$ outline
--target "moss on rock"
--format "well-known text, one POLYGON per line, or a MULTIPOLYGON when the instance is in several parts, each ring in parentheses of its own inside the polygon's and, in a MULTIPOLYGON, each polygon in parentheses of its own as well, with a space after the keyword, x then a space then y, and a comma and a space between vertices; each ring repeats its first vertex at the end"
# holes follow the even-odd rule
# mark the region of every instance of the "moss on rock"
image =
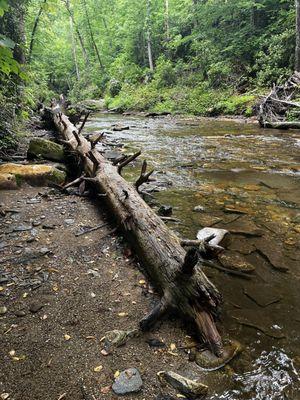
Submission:
POLYGON ((52 166, 46 165, 26 165, 10 163, 0 165, 0 177, 2 176, 2 181, 9 180, 16 182, 16 187, 2 187, 8 189, 12 188, 16 188, 24 182, 26 182, 34 186, 41 186, 46 185, 50 182, 58 184, 62 184, 66 178, 66 173, 52 166), (5 176, 10 174, 10 179, 5 176))
POLYGON ((28 158, 32 159, 33 158, 42 158, 54 161, 63 161, 64 157, 64 151, 63 146, 51 141, 39 138, 35 138, 30 141, 30 142, 27 154, 28 158))

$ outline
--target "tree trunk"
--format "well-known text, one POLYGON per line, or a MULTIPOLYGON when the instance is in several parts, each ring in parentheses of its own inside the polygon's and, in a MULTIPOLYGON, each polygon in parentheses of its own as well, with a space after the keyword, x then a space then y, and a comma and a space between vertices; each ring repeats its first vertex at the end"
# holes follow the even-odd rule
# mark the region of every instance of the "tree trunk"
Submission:
POLYGON ((30 44, 29 49, 28 62, 32 61, 31 60, 33 48, 35 37, 39 23, 44 7, 47 2, 47 0, 43 0, 40 7, 37 15, 35 19, 33 28, 31 36, 30 44))
POLYGON ((223 352, 223 345, 214 320, 217 314, 221 299, 219 292, 203 273, 201 262, 195 254, 196 250, 192 249, 187 252, 181 246, 178 238, 140 197, 138 190, 140 184, 147 181, 152 172, 146 173, 147 163, 143 163, 141 175, 134 186, 124 180, 120 174, 123 167, 138 156, 140 152, 124 160, 120 160, 118 165, 114 165, 103 157, 95 148, 95 143, 90 142, 80 134, 81 130, 72 125, 66 116, 60 113, 60 109, 58 105, 50 110, 55 125, 65 144, 73 154, 80 158, 85 175, 85 181, 89 184, 93 185, 95 190, 102 195, 111 211, 125 235, 134 248, 148 276, 162 297, 159 303, 148 316, 141 321, 141 328, 146 331, 163 315, 170 310, 176 310, 182 316, 194 322, 198 332, 216 355, 221 356, 223 352))
POLYGON ((146 32, 147 38, 147 49, 148 55, 149 67, 151 71, 154 71, 154 67, 152 53, 151 34, 151 21, 150 23, 151 15, 151 0, 147 0, 147 11, 146 24, 147 34, 146 32))
POLYGON ((87 22, 90 35, 92 43, 101 69, 103 70, 104 69, 102 61, 100 55, 98 47, 95 41, 93 31, 91 25, 89 16, 87 7, 86 0, 83 0, 83 5, 84 5, 87 22))
POLYGON ((89 60, 87 52, 85 47, 83 38, 81 34, 77 24, 76 23, 73 12, 70 5, 70 0, 65 0, 65 4, 70 17, 72 20, 72 24, 75 29, 82 51, 83 57, 85 61, 86 66, 90 65, 89 64, 89 60))
POLYGON ((72 45, 72 50, 74 62, 76 74, 77 80, 81 79, 80 78, 80 75, 77 58, 76 46, 76 42, 74 36, 74 32, 73 21, 70 15, 69 17, 70 30, 72 45))
POLYGON ((169 0, 165 0, 165 27, 166 35, 166 39, 168 42, 170 38, 170 34, 169 31, 170 31, 169 24, 169 0))
POLYGON ((296 12, 296 37, 295 56, 295 71, 300 72, 300 0, 295 0, 296 12))

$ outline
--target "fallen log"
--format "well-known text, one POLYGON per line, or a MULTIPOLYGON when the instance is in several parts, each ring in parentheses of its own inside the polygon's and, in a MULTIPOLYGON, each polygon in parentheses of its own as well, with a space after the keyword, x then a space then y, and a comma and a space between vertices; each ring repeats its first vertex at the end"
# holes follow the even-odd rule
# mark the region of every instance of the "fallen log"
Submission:
MULTIPOLYGON (((103 198, 115 218, 139 257, 146 274, 161 295, 161 300, 153 310, 139 323, 142 330, 149 330, 157 320, 171 310, 194 322, 198 332, 204 341, 216 355, 221 357, 223 352, 223 344, 215 322, 218 315, 222 296, 202 271, 202 264, 195 249, 191 249, 186 252, 181 245, 179 239, 141 198, 138 192, 139 184, 133 185, 124 180, 120 174, 130 158, 135 159, 139 154, 134 155, 124 160, 118 165, 114 165, 102 156, 69 120, 66 116, 61 113, 59 105, 54 104, 47 111, 54 123, 66 148, 74 155, 80 158, 83 177, 87 184, 92 185, 99 194, 105 194, 103 198)), ((141 176, 146 177, 146 167, 144 162, 141 176)))

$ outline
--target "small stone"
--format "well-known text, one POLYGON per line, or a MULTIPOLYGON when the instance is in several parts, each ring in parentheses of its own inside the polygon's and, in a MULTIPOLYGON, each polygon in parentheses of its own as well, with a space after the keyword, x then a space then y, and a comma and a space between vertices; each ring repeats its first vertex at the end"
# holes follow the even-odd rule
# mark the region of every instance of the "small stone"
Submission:
POLYGON ((196 212, 201 212, 205 211, 205 208, 203 206, 197 205, 199 206, 194 207, 193 211, 196 212))
POLYGON ((145 341, 149 344, 150 347, 162 348, 166 347, 166 344, 163 342, 157 339, 153 338, 154 339, 149 339, 145 341))
POLYGON ((131 368, 121 372, 119 376, 116 378, 114 383, 112 386, 113 391, 117 394, 119 395, 123 395, 125 394, 139 392, 141 389, 143 384, 139 371, 135 368, 131 368))
POLYGON ((41 310, 44 306, 44 304, 37 302, 35 302, 31 304, 29 308, 29 309, 32 313, 36 313, 41 310))
POLYGON ((2 315, 6 314, 8 310, 7 307, 3 306, 1 306, 0 309, 0 315, 2 315))
POLYGON ((18 317, 22 317, 26 316, 26 312, 23 310, 17 310, 14 314, 18 317))
POLYGON ((75 220, 73 219, 65 219, 64 223, 65 221, 65 224, 70 225, 74 224, 75 220))
POLYGON ((0 397, 1 399, 2 400, 7 400, 10 396, 10 394, 8 393, 2 393, 0 397))

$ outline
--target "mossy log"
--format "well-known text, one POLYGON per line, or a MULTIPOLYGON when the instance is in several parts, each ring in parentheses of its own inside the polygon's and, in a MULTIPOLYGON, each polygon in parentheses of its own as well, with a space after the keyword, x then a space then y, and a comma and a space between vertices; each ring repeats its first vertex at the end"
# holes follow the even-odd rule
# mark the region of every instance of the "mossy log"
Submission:
MULTIPOLYGON (((134 185, 127 182, 120 174, 125 165, 138 156, 140 152, 126 159, 122 159, 118 165, 113 164, 103 157, 81 133, 82 129, 77 129, 60 110, 59 106, 52 105, 52 109, 48 109, 62 141, 70 152, 80 158, 85 181, 93 185, 97 192, 105 196, 101 197, 107 204, 125 235, 126 239, 132 244, 147 275, 161 296, 161 301, 140 323, 142 329, 147 330, 162 316, 171 310, 179 313, 182 317, 193 321, 198 333, 216 355, 222 356, 223 350, 222 341, 215 324, 215 320, 218 314, 221 301, 221 297, 218 291, 202 270, 202 265, 195 250, 185 251, 178 238, 143 200, 138 193, 138 184, 134 185)), ((145 164, 143 164, 141 176, 146 177, 145 164)), ((137 181, 145 181, 140 177, 137 181)))

